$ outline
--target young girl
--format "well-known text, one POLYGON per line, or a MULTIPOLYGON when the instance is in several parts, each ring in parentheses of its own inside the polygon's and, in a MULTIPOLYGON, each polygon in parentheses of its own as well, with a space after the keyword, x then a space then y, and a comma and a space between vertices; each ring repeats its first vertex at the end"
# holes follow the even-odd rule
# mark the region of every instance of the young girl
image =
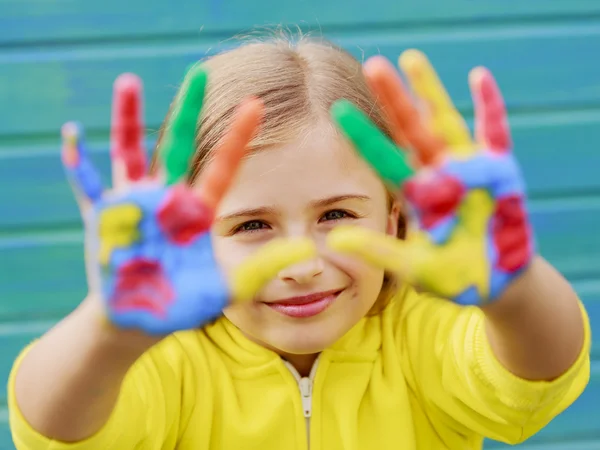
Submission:
POLYGON ((520 173, 512 157, 504 107, 489 72, 479 67, 469 77, 476 106, 478 142, 474 142, 424 56, 416 51, 405 52, 399 61, 420 104, 414 104, 391 65, 378 56, 363 66, 346 53, 326 42, 302 39, 297 44, 277 39, 246 45, 211 58, 190 70, 162 130, 152 177, 145 177, 146 162, 141 148, 140 83, 132 74, 120 77, 116 83, 112 141, 113 191, 104 192, 82 146, 80 130, 72 124, 65 125, 63 159, 79 197, 88 235, 86 253, 90 292, 83 304, 24 352, 15 363, 9 386, 10 424, 17 449, 50 449, 480 449, 485 436, 513 444, 529 438, 575 400, 588 381, 590 331, 585 313, 569 284, 535 252, 520 173), (410 212, 413 225, 405 242, 405 216, 410 212))

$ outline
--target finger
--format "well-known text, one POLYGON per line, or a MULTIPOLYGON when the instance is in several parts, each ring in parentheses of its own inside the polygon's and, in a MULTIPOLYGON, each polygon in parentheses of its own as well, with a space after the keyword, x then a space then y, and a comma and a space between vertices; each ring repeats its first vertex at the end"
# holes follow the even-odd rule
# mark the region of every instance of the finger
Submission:
POLYGON ((246 152, 247 147, 258 129, 264 113, 264 106, 261 100, 255 98, 251 98, 241 104, 238 109, 229 130, 222 139, 214 153, 214 158, 200 177, 198 192, 205 204, 210 208, 215 209, 229 187, 246 152))
POLYGON ((392 236, 361 227, 349 226, 338 226, 331 231, 327 237, 327 246, 336 252, 349 254, 360 258, 374 266, 398 274, 404 275, 408 272, 407 243, 392 236))
POLYGON ((146 173, 146 156, 143 146, 142 87, 141 79, 132 73, 126 73, 119 76, 114 83, 111 131, 111 153, 113 180, 113 188, 119 189, 132 182, 140 180, 146 173))
POLYGON ((389 120, 392 126, 390 132, 395 143, 399 146, 404 148, 408 148, 410 143, 404 135, 402 127, 398 122, 396 100, 395 95, 391 93, 386 81, 382 75, 382 66, 387 69, 384 65, 388 64, 387 59, 378 55, 367 60, 363 66, 363 73, 368 86, 371 91, 382 108, 382 111, 389 120))
POLYGON ((369 59, 363 67, 368 85, 375 94, 389 116, 394 133, 394 139, 399 146, 410 147, 416 152, 418 162, 422 165, 432 164, 443 153, 443 142, 422 125, 420 114, 409 95, 393 65, 385 57, 376 56, 369 59))
POLYGON ((100 242, 98 250, 98 259, 101 265, 105 267, 109 265, 111 257, 116 249, 130 247, 141 239, 140 225, 143 215, 142 209, 138 205, 125 203, 123 204, 118 204, 105 208, 100 212, 98 222, 98 234, 100 242))
POLYGON ((473 189, 464 197, 458 210, 458 219, 460 228, 467 232, 468 236, 472 236, 475 241, 484 241, 486 234, 490 232, 489 227, 489 219, 493 216, 496 204, 490 192, 484 189, 473 189))
POLYGON ((62 161, 76 197, 82 207, 86 203, 98 201, 102 194, 103 188, 100 176, 90 159, 88 153, 85 148, 83 130, 81 126, 74 122, 69 122, 64 124, 61 130, 62 138, 63 142, 62 147, 62 161))
POLYGON ((359 153, 379 174, 384 180, 396 187, 400 185, 415 172, 408 163, 405 152, 394 145, 361 110, 347 100, 339 100, 332 105, 331 114, 334 120, 359 153))
POLYGON ((163 143, 159 151, 165 167, 166 183, 170 185, 176 183, 187 174, 189 167, 189 162, 195 150, 195 139, 197 126, 203 103, 207 79, 207 73, 203 67, 199 65, 192 68, 188 73, 176 100, 176 105, 167 123, 163 143))
POLYGON ((405 73, 413 90, 426 105, 430 119, 433 132, 443 140, 450 151, 455 154, 466 155, 473 153, 475 149, 466 124, 456 109, 433 67, 425 55, 418 50, 409 50, 400 55, 399 64, 405 73))
POLYGON ((236 269, 232 278, 232 297, 235 302, 252 300, 264 285, 276 276, 281 270, 290 265, 314 258, 317 254, 316 245, 309 239, 301 239, 289 240, 277 239, 271 241, 263 246, 236 269))
POLYGON ((512 143, 508 121, 506 106, 499 88, 493 76, 489 70, 483 67, 477 67, 470 72, 469 77, 469 82, 474 103, 475 109, 475 134, 478 141, 487 148, 493 151, 501 153, 509 151, 512 147, 512 143))

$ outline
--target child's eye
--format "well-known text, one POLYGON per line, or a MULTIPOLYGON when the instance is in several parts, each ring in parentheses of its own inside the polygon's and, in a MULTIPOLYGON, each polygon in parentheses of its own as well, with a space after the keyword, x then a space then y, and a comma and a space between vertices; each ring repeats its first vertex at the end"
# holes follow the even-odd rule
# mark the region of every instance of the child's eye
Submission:
POLYGON ((355 215, 343 210, 330 210, 332 211, 328 211, 322 216, 321 221, 335 221, 350 218, 356 218, 356 215, 355 215))
POLYGON ((262 221, 256 220, 245 222, 238 226, 234 229, 234 233, 243 232, 249 233, 259 231, 268 227, 266 223, 262 221))

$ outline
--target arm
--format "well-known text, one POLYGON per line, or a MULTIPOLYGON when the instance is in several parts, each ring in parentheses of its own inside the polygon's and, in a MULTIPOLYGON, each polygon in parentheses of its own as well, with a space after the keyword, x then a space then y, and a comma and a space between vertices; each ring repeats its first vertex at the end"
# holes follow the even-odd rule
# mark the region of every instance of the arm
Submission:
POLYGON ((388 113, 397 143, 409 149, 418 165, 416 173, 408 166, 406 155, 351 104, 339 101, 332 109, 333 117, 358 151, 374 167, 389 186, 399 186, 414 225, 406 242, 365 230, 338 227, 330 232, 327 243, 335 250, 364 258, 428 293, 404 310, 398 326, 402 358, 408 380, 432 419, 443 429, 449 425, 459 436, 487 437, 512 443, 520 442, 538 431, 579 396, 588 382, 590 333, 587 315, 568 283, 536 253, 534 234, 528 219, 524 182, 513 152, 505 106, 492 75, 481 67, 471 72, 469 80, 475 104, 475 141, 425 56, 414 50, 403 53, 399 63, 426 112, 422 117, 389 63, 377 56, 365 65, 367 79, 388 113))
POLYGON ((533 380, 553 380, 568 370, 581 352, 584 342, 584 327, 582 313, 578 298, 569 283, 550 265, 543 258, 537 257, 526 270, 506 291, 497 301, 483 308, 486 318, 486 330, 490 345, 496 357, 502 365, 518 377, 533 380))
MULTIPOLYGON (((568 369, 582 349, 584 338, 584 326, 578 298, 568 282, 551 266, 536 254, 533 232, 528 220, 525 187, 518 164, 512 155, 512 146, 506 110, 501 94, 491 74, 483 68, 472 70, 469 80, 475 105, 475 141, 470 136, 468 130, 425 56, 415 51, 408 51, 400 57, 400 63, 414 91, 428 110, 428 128, 391 66, 378 57, 366 63, 365 72, 369 84, 388 112, 397 143, 414 151, 413 159, 426 169, 415 172, 407 166, 405 154, 357 113, 351 105, 339 104, 331 111, 342 129, 360 152, 390 185, 400 185, 403 196, 410 206, 417 229, 410 234, 408 243, 395 245, 397 255, 388 269, 418 285, 425 291, 460 304, 480 306, 486 315, 486 331, 493 353, 506 368, 519 377, 535 380, 551 380, 568 369)), ((354 238, 354 246, 361 246, 354 238)))
POLYGON ((15 405, 29 425, 44 435, 60 441, 71 442, 79 441, 94 435, 107 421, 118 399, 122 381, 132 364, 157 340, 141 333, 120 331, 115 328, 104 326, 99 321, 101 304, 97 299, 88 298, 79 308, 59 323, 31 347, 15 369, 14 382, 14 393, 15 405))
POLYGON ((194 188, 183 182, 194 150, 194 142, 206 81, 206 71, 200 66, 191 69, 184 82, 186 87, 178 97, 180 103, 167 123, 164 143, 158 151, 165 166, 160 179, 147 177, 141 130, 141 81, 130 74, 117 78, 112 133, 113 191, 104 193, 98 176, 85 150, 79 126, 71 123, 63 127, 63 161, 86 220, 86 266, 91 294, 81 306, 33 345, 16 361, 9 388, 11 427, 14 441, 20 449, 63 449, 61 442, 76 442, 70 448, 87 449, 138 448, 143 441, 162 446, 166 431, 175 431, 181 391, 181 358, 177 351, 163 347, 169 338, 149 349, 163 337, 180 330, 196 329, 218 318, 230 301, 250 301, 262 286, 285 266, 313 257, 316 249, 310 240, 274 242, 259 249, 226 280, 214 260, 209 231, 215 209, 228 187, 262 116, 262 102, 250 100, 241 105, 228 132, 215 150, 213 159, 194 188))
POLYGON ((408 384, 416 396, 439 435, 447 439, 449 448, 467 448, 466 441, 477 440, 485 437, 513 444, 522 442, 540 430, 557 415, 566 409, 583 391, 589 378, 589 360, 590 330, 585 311, 579 306, 579 317, 583 318, 584 342, 575 359, 561 375, 551 381, 523 379, 510 372, 496 357, 487 338, 488 319, 480 308, 460 306, 446 300, 409 290, 393 312, 401 365, 408 384))

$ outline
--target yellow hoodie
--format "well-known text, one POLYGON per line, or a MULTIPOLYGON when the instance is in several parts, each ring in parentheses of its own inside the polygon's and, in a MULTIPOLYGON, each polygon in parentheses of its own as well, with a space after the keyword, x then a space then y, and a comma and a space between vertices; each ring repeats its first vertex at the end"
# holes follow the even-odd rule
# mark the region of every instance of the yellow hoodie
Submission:
POLYGON ((276 354, 250 341, 226 317, 198 331, 180 332, 170 336, 143 355, 128 372, 116 407, 110 419, 96 435, 82 442, 67 444, 48 440, 30 427, 19 412, 14 399, 14 368, 9 385, 10 422, 15 443, 18 450, 198 449, 323 450, 386 449, 423 450, 454 449, 460 450, 481 449, 484 436, 514 444, 530 437, 573 402, 585 388, 589 378, 590 329, 586 314, 585 345, 578 359, 566 373, 552 382, 531 382, 514 377, 496 361, 486 339, 481 311, 473 307, 460 307, 449 302, 408 292, 397 296, 381 314, 363 319, 336 344, 322 352, 310 376, 303 379, 276 354))

